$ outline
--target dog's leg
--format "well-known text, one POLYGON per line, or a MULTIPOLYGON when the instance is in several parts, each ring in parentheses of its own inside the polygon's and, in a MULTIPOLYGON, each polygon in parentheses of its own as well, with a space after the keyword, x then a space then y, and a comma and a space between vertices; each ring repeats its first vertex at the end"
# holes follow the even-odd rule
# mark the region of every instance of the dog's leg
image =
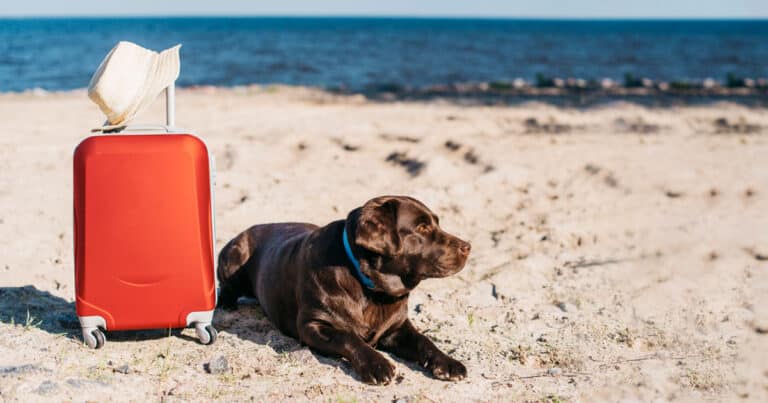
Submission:
POLYGON ((221 284, 218 298, 218 302, 217 306, 226 310, 237 310, 237 301, 239 297, 243 295, 243 293, 239 286, 235 285, 233 279, 221 284))
POLYGON ((417 331, 408 319, 400 327, 379 341, 379 346, 384 350, 404 359, 417 362, 433 374, 435 378, 443 380, 450 380, 454 381, 462 379, 466 377, 467 371, 464 365, 460 362, 452 358, 441 351, 425 336, 417 331))
POLYGON ((395 367, 385 357, 363 341, 360 337, 350 332, 337 329, 323 321, 309 321, 299 326, 299 333, 301 341, 305 343, 311 348, 323 354, 343 357, 347 359, 364 382, 371 384, 388 384, 395 375, 395 367))
POLYGON ((244 232, 228 242, 219 254, 217 273, 220 284, 220 291, 218 299, 218 306, 228 310, 233 310, 237 308, 237 301, 240 296, 250 294, 246 291, 250 288, 247 272, 243 267, 250 258, 251 252, 248 232, 244 232))

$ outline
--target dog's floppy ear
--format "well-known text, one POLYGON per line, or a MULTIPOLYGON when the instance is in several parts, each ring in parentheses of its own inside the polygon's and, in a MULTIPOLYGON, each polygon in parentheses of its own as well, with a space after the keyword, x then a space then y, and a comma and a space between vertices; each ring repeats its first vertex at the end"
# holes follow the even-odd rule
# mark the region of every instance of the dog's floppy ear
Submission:
POLYGON ((355 236, 355 243, 361 247, 381 255, 390 256, 396 256, 400 251, 401 245, 397 222, 397 218, 399 202, 396 198, 388 197, 379 197, 369 201, 361 208, 357 224, 355 236))

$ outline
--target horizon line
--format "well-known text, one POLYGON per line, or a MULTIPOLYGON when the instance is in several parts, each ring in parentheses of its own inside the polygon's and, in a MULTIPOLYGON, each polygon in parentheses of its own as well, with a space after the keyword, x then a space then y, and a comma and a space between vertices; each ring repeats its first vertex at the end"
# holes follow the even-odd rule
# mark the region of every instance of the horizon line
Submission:
POLYGON ((0 15, 0 19, 64 19, 68 18, 77 19, 100 18, 113 19, 152 18, 228 18, 232 19, 263 18, 308 18, 329 19, 334 18, 345 19, 438 19, 455 20, 470 19, 493 20, 532 20, 571 21, 768 21, 768 16, 727 16, 723 17, 707 16, 532 16, 500 16, 478 15, 436 15, 380 14, 376 15, 354 14, 222 14, 197 14, 190 14, 60 14, 46 15, 18 14, 0 15))

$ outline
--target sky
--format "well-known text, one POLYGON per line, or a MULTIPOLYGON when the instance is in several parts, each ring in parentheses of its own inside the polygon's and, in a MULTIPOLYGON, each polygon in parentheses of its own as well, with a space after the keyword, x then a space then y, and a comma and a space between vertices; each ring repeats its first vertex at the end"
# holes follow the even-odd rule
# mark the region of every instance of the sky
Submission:
POLYGON ((532 1, 518 0, 340 0, 162 0, 0 0, 0 16, 102 16, 193 15, 285 15, 308 16, 320 15, 397 16, 496 17, 587 18, 768 18, 768 0, 536 0, 532 1))

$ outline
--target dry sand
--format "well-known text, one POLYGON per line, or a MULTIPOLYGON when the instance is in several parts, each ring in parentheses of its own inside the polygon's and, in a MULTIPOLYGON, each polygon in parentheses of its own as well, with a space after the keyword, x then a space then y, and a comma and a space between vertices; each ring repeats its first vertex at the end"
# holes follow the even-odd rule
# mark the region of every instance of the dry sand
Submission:
MULTIPOLYGON (((437 401, 670 401, 768 401, 768 111, 729 104, 658 109, 623 104, 580 110, 537 104, 484 107, 439 103, 370 103, 358 97, 337 97, 301 88, 182 89, 178 95, 178 123, 204 136, 218 160, 216 250, 239 231, 255 223, 296 220, 326 224, 378 194, 410 194, 422 200, 441 216, 442 227, 474 243, 468 267, 452 278, 424 281, 412 295, 409 316, 438 346, 468 365, 469 378, 455 384, 434 380, 413 365, 394 359, 400 376, 391 386, 369 386, 359 382, 346 363, 316 355, 274 330, 255 304, 245 304, 235 313, 217 312, 218 342, 211 347, 197 344, 193 330, 108 334, 108 344, 98 352, 83 347, 74 314, 73 293, 71 153, 74 147, 103 117, 82 93, 0 95, 0 245, 0 401, 200 400, 437 401), (207 374, 204 365, 226 359, 228 367, 218 374, 207 374)), ((143 120, 160 121, 163 107, 159 101, 143 120)))

